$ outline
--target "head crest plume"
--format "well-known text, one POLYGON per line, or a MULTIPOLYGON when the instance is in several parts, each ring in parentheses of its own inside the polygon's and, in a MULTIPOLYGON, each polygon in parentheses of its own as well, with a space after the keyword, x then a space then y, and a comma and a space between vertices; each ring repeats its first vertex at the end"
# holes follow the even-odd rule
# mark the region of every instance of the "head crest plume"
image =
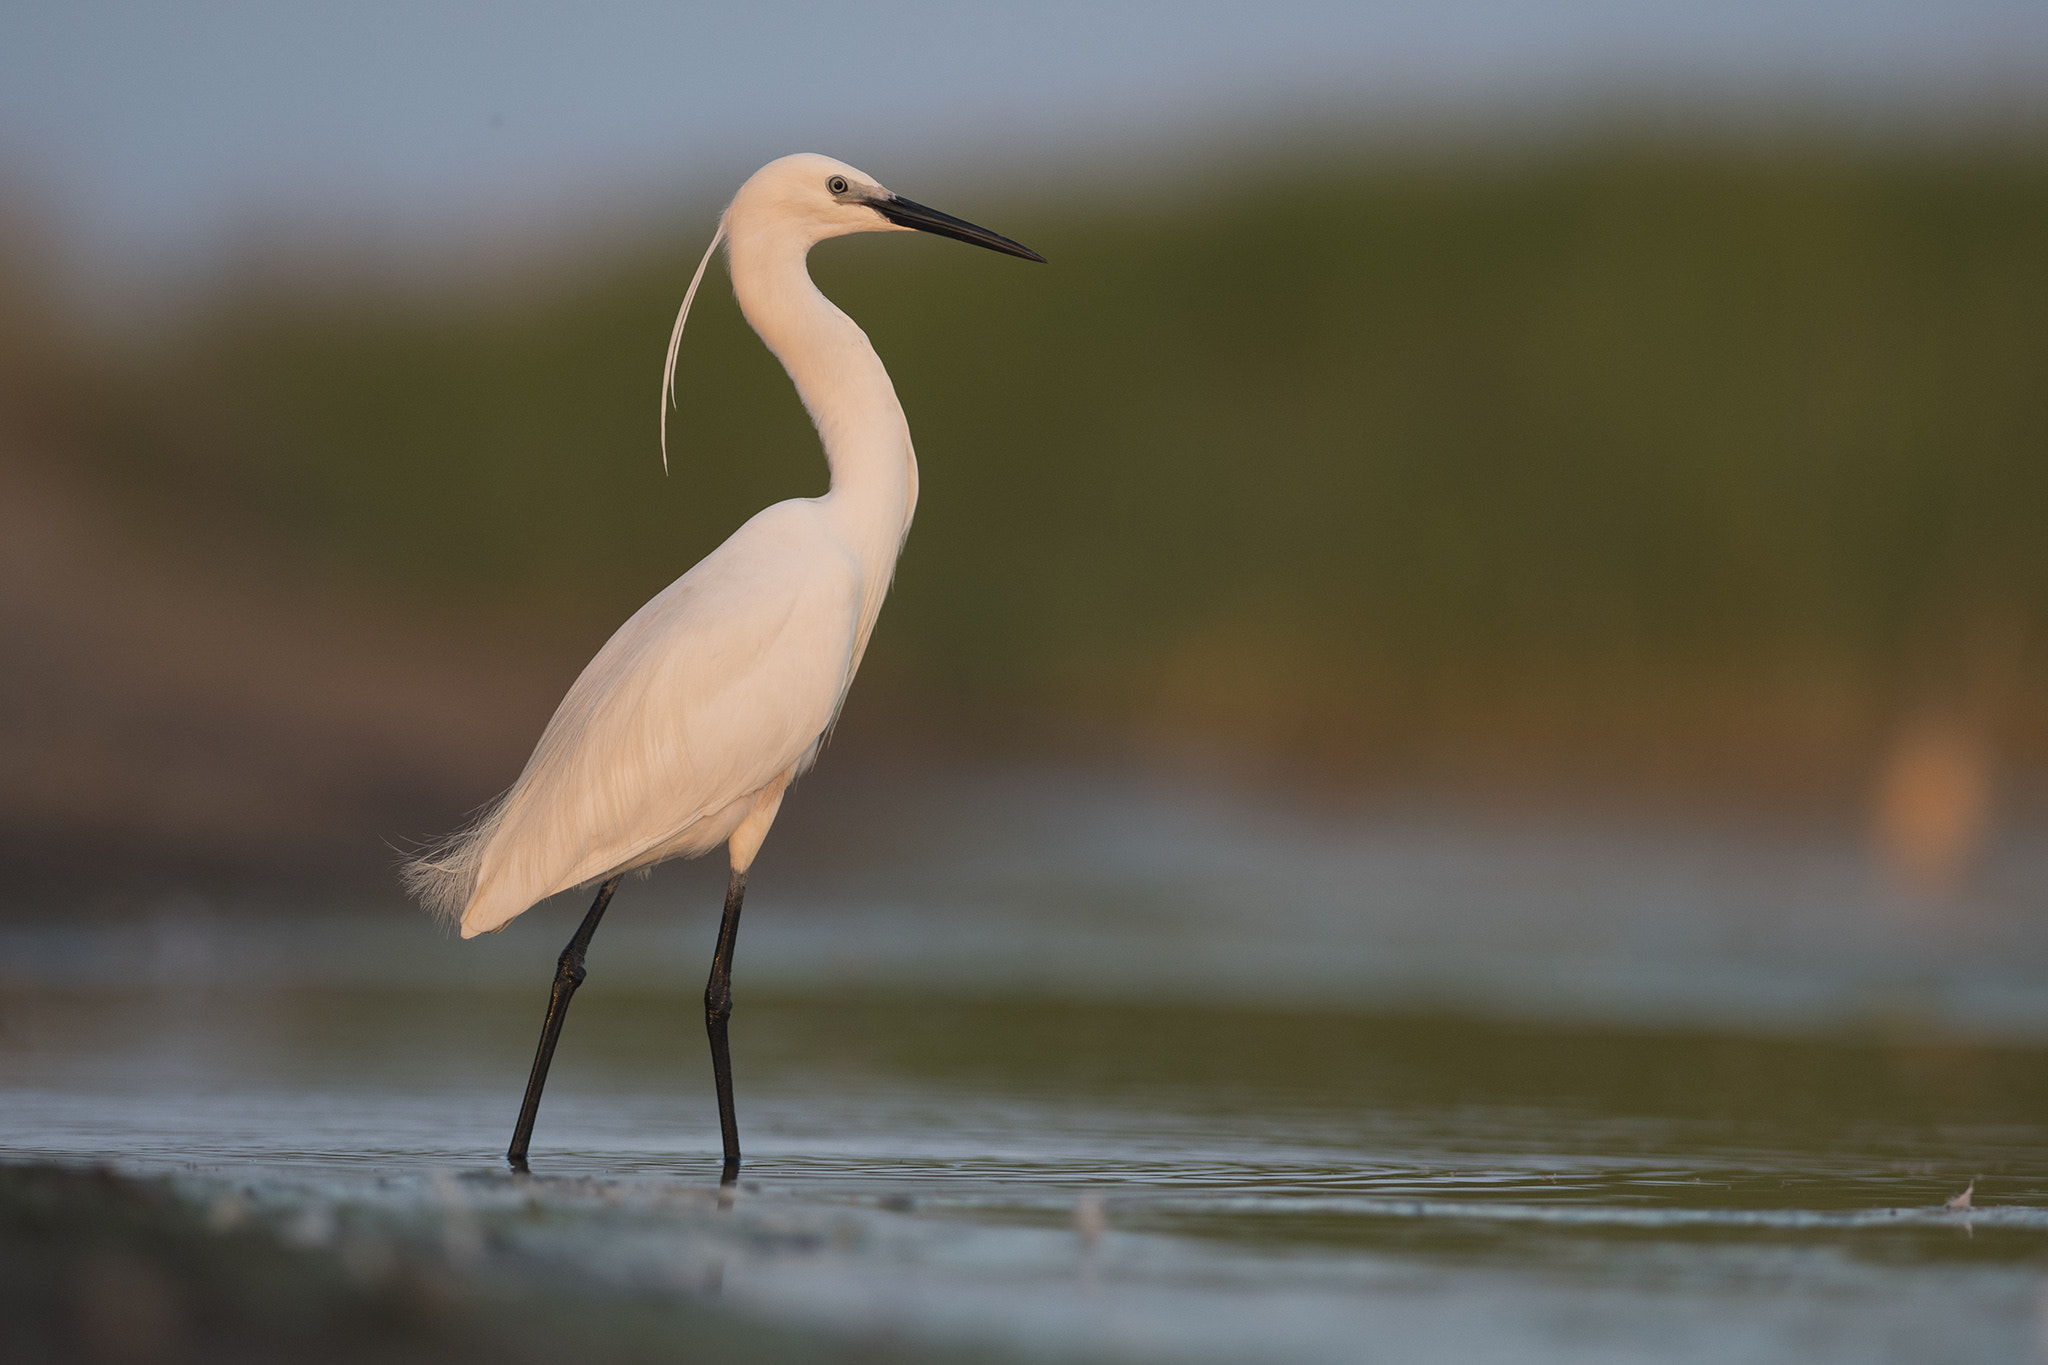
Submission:
POLYGON ((665 359, 660 407, 660 439, 664 472, 669 469, 666 447, 666 424, 669 411, 675 406, 674 379, 680 341, 690 309, 710 261, 726 235, 726 217, 721 214, 717 230, 691 281, 675 322, 665 359))

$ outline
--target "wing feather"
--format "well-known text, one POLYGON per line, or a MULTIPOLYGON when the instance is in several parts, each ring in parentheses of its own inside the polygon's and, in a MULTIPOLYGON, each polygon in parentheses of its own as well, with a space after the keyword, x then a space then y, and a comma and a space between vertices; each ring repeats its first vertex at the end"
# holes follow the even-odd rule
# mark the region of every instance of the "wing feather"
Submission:
POLYGON ((768 507, 626 622, 594 657, 560 704, 517 782, 473 828, 408 869, 408 881, 429 905, 459 919, 465 936, 495 930, 548 895, 670 857, 702 853, 725 841, 755 793, 791 773, 829 726, 852 675, 863 597, 859 562, 841 543, 815 500, 795 500, 768 507))

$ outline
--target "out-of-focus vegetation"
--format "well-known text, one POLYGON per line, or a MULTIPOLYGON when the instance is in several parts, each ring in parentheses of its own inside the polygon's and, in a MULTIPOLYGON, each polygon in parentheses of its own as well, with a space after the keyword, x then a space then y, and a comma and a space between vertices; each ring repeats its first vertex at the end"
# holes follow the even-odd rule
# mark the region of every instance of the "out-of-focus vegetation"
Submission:
MULTIPOLYGON (((1038 267, 926 238, 828 242, 812 258, 818 282, 868 330, 891 369, 920 446, 924 501, 854 712, 941 709, 990 735, 1022 718, 1067 719, 1328 762, 1346 770, 1672 774, 1829 790, 1860 776, 1897 724, 1929 710, 1962 715, 2008 762, 2040 767, 2048 751, 2048 148, 1603 147, 1539 155, 1381 158, 1192 173, 1171 200, 1089 207, 1040 177, 1007 200, 905 181, 905 191, 1030 242, 1053 262, 1038 267)), ((708 213, 659 247, 581 277, 421 296, 378 285, 229 289, 188 326, 99 370, 66 421, 104 488, 138 517, 265 539, 290 563, 442 612, 609 627, 763 504, 826 486, 814 437, 785 380, 714 277, 683 344, 668 478, 654 442, 658 366, 674 308, 711 225, 708 213)))

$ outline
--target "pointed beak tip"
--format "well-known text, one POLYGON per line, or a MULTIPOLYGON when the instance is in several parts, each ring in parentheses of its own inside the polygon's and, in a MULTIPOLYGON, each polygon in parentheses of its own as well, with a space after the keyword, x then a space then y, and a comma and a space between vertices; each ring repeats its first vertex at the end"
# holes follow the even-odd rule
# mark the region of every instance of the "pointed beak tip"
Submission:
POLYGON ((869 201, 870 207, 896 226, 932 233, 1040 263, 1048 263, 1044 257, 1019 243, 986 229, 899 196, 892 195, 885 199, 869 201))

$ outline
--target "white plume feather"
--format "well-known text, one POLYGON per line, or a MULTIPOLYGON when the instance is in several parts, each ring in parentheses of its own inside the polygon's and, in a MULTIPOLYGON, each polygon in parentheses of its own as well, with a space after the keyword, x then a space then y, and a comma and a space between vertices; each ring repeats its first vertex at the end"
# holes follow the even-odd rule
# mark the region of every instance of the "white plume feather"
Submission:
POLYGON ((664 473, 668 472, 668 459, 666 447, 666 423, 670 409, 675 407, 674 380, 680 342, 693 301, 712 257, 726 237, 727 217, 722 213, 717 230, 692 279, 680 308, 669 343, 664 364, 660 406, 660 440, 664 473))

